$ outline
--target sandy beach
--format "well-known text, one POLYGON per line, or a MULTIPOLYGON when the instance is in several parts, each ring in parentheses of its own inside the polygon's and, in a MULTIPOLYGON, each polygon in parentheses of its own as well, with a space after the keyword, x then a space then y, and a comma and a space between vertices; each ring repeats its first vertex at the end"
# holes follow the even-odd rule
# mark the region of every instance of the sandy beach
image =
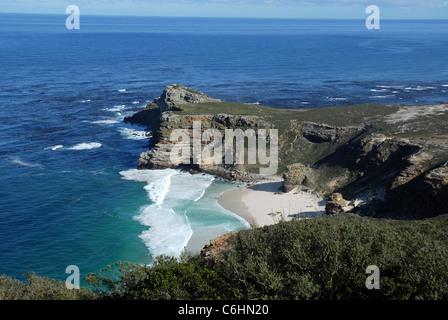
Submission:
POLYGON ((274 224, 283 219, 287 221, 298 216, 304 216, 313 217, 325 212, 325 200, 317 195, 309 192, 294 190, 288 193, 281 192, 280 188, 282 184, 282 179, 273 179, 273 180, 262 182, 251 186, 243 187, 225 192, 219 197, 218 202, 222 207, 239 215, 247 221, 252 227, 259 227, 274 224))

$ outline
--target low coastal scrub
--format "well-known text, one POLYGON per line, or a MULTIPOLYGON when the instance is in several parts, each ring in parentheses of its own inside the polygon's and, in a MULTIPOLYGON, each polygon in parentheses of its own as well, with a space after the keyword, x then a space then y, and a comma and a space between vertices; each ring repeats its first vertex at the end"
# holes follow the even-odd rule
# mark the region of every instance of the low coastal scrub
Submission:
POLYGON ((158 258, 151 267, 132 263, 118 263, 96 274, 90 274, 85 278, 91 289, 72 290, 70 294, 62 288, 62 284, 49 279, 37 280, 35 274, 24 285, 4 276, 0 277, 0 298, 5 299, 212 299, 396 299, 402 300, 415 299, 448 299, 448 217, 444 216, 420 221, 402 221, 366 218, 348 214, 282 222, 275 225, 241 231, 229 239, 233 247, 217 256, 205 258, 198 255, 186 255, 179 260, 163 257, 158 258), (366 289, 366 268, 370 265, 376 265, 380 271, 380 289, 366 289))
POLYGON ((21 281, 4 275, 0 275, 0 300, 89 300, 97 297, 92 291, 86 288, 81 288, 78 290, 70 290, 66 288, 65 282, 39 276, 33 272, 30 272, 25 275, 25 281, 21 281))
POLYGON ((240 232, 234 240, 234 247, 219 265, 223 274, 232 284, 233 292, 238 298, 251 299, 446 299, 448 295, 448 236, 440 227, 445 224, 445 218, 424 221, 402 222, 371 219, 348 215, 279 223, 275 226, 240 232), (380 270, 380 290, 370 290, 366 288, 366 267, 375 264, 380 270))

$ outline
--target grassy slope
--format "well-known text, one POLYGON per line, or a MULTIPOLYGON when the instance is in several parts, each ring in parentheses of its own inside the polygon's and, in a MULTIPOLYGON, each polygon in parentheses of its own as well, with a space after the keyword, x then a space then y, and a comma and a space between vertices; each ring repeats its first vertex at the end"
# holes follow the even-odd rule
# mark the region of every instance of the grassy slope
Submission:
POLYGON ((369 123, 381 128, 386 135, 392 135, 409 137, 409 135, 414 136, 428 136, 436 134, 445 137, 448 135, 448 130, 446 126, 448 119, 448 113, 443 112, 425 115, 417 119, 404 120, 397 123, 389 123, 385 121, 385 117, 395 113, 403 107, 398 105, 389 105, 373 104, 346 106, 306 109, 287 109, 273 108, 264 106, 231 102, 216 102, 214 103, 186 104, 182 106, 182 111, 175 112, 179 114, 219 114, 217 113, 236 115, 252 115, 259 116, 268 121, 270 121, 280 130, 287 128, 289 121, 293 119, 326 124, 336 126, 355 126, 365 123, 369 123), (408 132, 403 132, 397 131, 397 127, 413 123, 418 123, 421 125, 408 132))

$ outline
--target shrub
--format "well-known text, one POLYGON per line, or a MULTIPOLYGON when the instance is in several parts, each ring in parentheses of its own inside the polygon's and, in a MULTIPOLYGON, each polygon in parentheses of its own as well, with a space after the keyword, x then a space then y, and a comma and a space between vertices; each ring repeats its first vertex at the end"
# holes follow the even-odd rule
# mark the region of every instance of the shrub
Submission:
POLYGON ((184 300, 211 299, 217 299, 226 298, 230 291, 226 282, 216 271, 203 267, 193 258, 184 258, 181 262, 173 258, 163 257, 159 257, 152 266, 143 266, 135 264, 125 263, 118 263, 115 268, 111 266, 100 272, 99 276, 92 274, 86 277, 87 282, 95 287, 97 293, 106 298, 139 299, 180 299, 184 300))
POLYGON ((226 253, 225 259, 217 265, 231 284, 235 295, 242 299, 448 299, 448 239, 446 233, 430 222, 398 222, 356 217, 345 215, 288 222, 282 222, 273 226, 239 232, 233 240, 234 248, 226 253), (368 275, 365 272, 367 265, 377 265, 380 270, 380 290, 368 290, 364 284, 368 275))
POLYGON ((420 221, 398 221, 367 218, 345 214, 337 216, 330 216, 286 222, 282 221, 275 225, 240 231, 230 238, 233 248, 220 255, 219 259, 185 256, 178 260, 166 257, 158 257, 150 267, 129 262, 119 262, 95 274, 89 274, 85 279, 94 292, 86 288, 79 290, 67 290, 63 282, 40 277, 32 273, 27 274, 24 283, 6 276, 0 276, 0 299, 143 299, 181 299, 185 300, 208 299, 345 299, 448 299, 448 251, 447 216, 420 221), (380 290, 370 290, 366 289, 366 268, 370 265, 377 265, 380 271, 380 290))
POLYGON ((73 289, 71 290, 66 288, 65 282, 39 276, 33 272, 25 274, 25 282, 4 275, 0 276, 0 300, 77 300, 94 299, 95 295, 87 288, 73 289))

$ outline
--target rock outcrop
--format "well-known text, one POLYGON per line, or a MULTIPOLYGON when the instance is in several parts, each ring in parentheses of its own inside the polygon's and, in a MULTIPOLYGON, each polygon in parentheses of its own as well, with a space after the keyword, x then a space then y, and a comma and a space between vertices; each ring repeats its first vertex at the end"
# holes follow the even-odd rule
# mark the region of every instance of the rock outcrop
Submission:
POLYGON ((298 187, 304 187, 308 189, 315 189, 313 174, 313 170, 311 168, 300 163, 296 163, 288 166, 286 171, 283 175, 283 179, 282 190, 285 192, 289 192, 298 187))
POLYGON ((190 103, 194 104, 210 102, 220 102, 220 100, 208 96, 202 93, 179 84, 173 84, 165 87, 160 97, 154 99, 154 101, 149 103, 143 110, 130 117, 125 118, 124 121, 127 122, 146 125, 150 127, 156 127, 160 120, 160 116, 166 111, 170 111, 181 110, 182 105, 190 103))
MULTIPOLYGON (((179 111, 184 105, 214 102, 215 103, 220 101, 181 85, 171 85, 166 88, 161 96, 148 105, 145 109, 125 120, 129 122, 148 125, 155 133, 149 150, 141 153, 138 162, 138 169, 184 168, 189 170, 205 172, 230 180, 235 180, 251 182, 259 178, 256 175, 248 172, 245 165, 225 165, 224 153, 220 164, 195 163, 193 156, 194 141, 193 133, 195 121, 200 123, 201 136, 209 129, 217 129, 223 138, 226 129, 234 129, 241 128, 245 130, 250 129, 271 128, 272 124, 256 116, 251 115, 213 114, 177 114, 172 111, 179 111), (174 146, 178 148, 188 148, 190 157, 183 163, 174 162, 171 157, 174 146), (190 140, 186 142, 172 141, 171 135, 175 129, 185 129, 190 135, 190 140)), ((201 141, 203 146, 208 143, 201 141)))
POLYGON ((296 123, 296 125, 299 129, 304 138, 313 143, 332 143, 346 136, 352 136, 357 133, 362 132, 366 127, 360 126, 348 126, 342 127, 332 126, 325 124, 306 122, 296 123))
POLYGON ((233 245, 228 240, 234 236, 237 233, 233 231, 231 232, 223 235, 209 242, 211 243, 206 245, 203 248, 200 253, 201 257, 206 258, 210 258, 219 259, 219 255, 220 256, 225 252, 233 247, 233 245))
POLYGON ((219 99, 215 99, 193 89, 177 84, 173 84, 166 87, 160 97, 155 99, 153 103, 157 104, 160 109, 161 113, 166 111, 175 110, 180 110, 182 105, 186 103, 190 103, 197 104, 195 103, 215 102, 219 102, 219 99))
MULTIPOLYGON (((179 148, 183 146, 180 141, 171 141, 171 133, 177 129, 184 129, 191 134, 194 130, 194 122, 200 122, 201 136, 207 130, 212 128, 218 130, 223 138, 225 129, 243 128, 247 129, 268 128, 272 126, 270 123, 262 120, 255 116, 245 116, 220 114, 214 115, 180 115, 164 112, 160 118, 160 123, 156 134, 157 140, 153 148, 148 151, 142 153, 139 159, 138 166, 139 169, 151 169, 176 168, 180 165, 172 161, 170 156, 174 146, 179 148)), ((193 136, 191 135, 190 139, 185 145, 190 151, 190 157, 187 162, 191 164, 191 167, 207 172, 219 173, 220 177, 224 174, 226 178, 239 176, 241 178, 249 176, 249 174, 243 170, 242 172, 238 172, 243 166, 232 165, 228 166, 224 165, 224 158, 221 165, 199 164, 194 166, 193 151, 193 136)), ((200 142, 206 144, 205 140, 200 142)))
POLYGON ((326 203, 325 209, 326 213, 327 214, 332 215, 342 213, 346 211, 345 207, 349 204, 348 203, 343 197, 341 193, 332 193, 326 203))
POLYGON ((428 170, 417 176, 406 184, 402 184, 389 191, 384 200, 376 211, 376 216, 396 216, 407 219, 416 219, 430 217, 448 213, 448 169, 446 163, 441 166, 428 170))
POLYGON ((284 178, 283 191, 288 192, 297 187, 325 194, 333 194, 327 205, 327 212, 333 214, 346 211, 341 194, 352 203, 363 204, 354 206, 353 211, 362 214, 410 218, 432 216, 448 212, 448 173, 445 165, 448 158, 448 105, 426 106, 393 106, 371 105, 299 110, 276 109, 239 104, 229 109, 229 103, 225 103, 189 88, 179 85, 172 85, 165 88, 164 92, 144 109, 125 121, 149 125, 154 135, 149 150, 142 153, 138 162, 139 169, 153 169, 182 167, 193 172, 207 172, 230 180, 255 181, 257 165, 225 164, 223 158, 220 164, 195 164, 193 156, 193 136, 182 143, 191 151, 186 165, 172 162, 170 158, 174 146, 183 147, 178 141, 172 142, 170 134, 176 129, 184 129, 192 133, 194 121, 201 122, 201 135, 209 129, 215 129, 222 133, 227 129, 279 129, 279 169, 284 178))

